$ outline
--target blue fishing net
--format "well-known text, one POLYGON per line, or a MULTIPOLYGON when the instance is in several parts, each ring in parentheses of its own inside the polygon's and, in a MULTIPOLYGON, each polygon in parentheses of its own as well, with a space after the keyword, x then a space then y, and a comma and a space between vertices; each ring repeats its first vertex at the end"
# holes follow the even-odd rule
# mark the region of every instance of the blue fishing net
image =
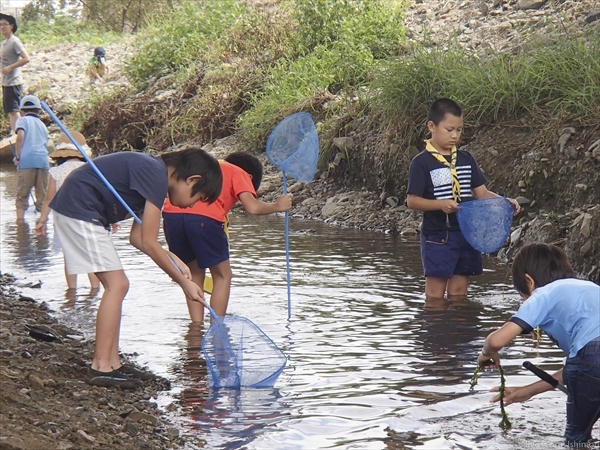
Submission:
POLYGON ((504 244, 509 235, 513 217, 513 207, 507 198, 503 197, 495 197, 493 198, 479 199, 462 203, 460 204, 460 208, 457 212, 457 217, 461 231, 469 244, 474 248, 484 253, 492 253, 498 251, 504 244))
POLYGON ((311 115, 304 112, 300 112, 290 115, 279 123, 269 135, 266 146, 266 153, 270 162, 281 169, 284 173, 303 183, 308 183, 313 179, 317 166, 319 150, 318 134, 311 115))
POLYGON ((250 388, 269 388, 273 386, 286 365, 287 358, 268 336, 257 326, 251 321, 245 318, 236 316, 223 316, 214 320, 203 339, 201 344, 201 348, 207 363, 209 385, 214 389, 223 388, 238 389, 243 387, 250 388))

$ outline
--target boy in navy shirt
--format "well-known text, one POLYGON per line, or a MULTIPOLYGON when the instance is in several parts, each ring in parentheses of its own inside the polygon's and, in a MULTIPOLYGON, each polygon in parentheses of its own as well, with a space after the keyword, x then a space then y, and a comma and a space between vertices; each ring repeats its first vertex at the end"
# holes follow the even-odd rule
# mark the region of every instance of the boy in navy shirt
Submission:
POLYGON ((22 221, 29 204, 29 197, 33 187, 35 191, 35 209, 40 212, 46 195, 50 167, 47 147, 48 143, 48 130, 39 117, 41 106, 39 99, 33 95, 25 95, 20 102, 21 116, 16 121, 15 127, 17 135, 15 154, 13 161, 17 168, 18 176, 16 202, 17 221, 22 221))
MULTIPOLYGON (((513 285, 525 300, 515 315, 499 329, 491 333, 485 340, 478 362, 489 367, 498 367, 500 363, 499 351, 519 334, 529 333, 538 326, 568 355, 564 367, 552 376, 565 385, 569 392, 567 400, 567 420, 565 439, 567 445, 586 443, 591 437, 591 430, 600 417, 600 286, 588 281, 577 279, 564 252, 556 246, 538 243, 524 246, 515 257, 512 266, 513 285), (493 364, 487 364, 491 358, 493 364)), ((525 401, 533 396, 552 389, 552 385, 543 380, 526 386, 515 388, 505 388, 504 405, 525 401)), ((500 400, 500 394, 490 400, 495 403, 500 400)))
MULTIPOLYGON (((421 255, 426 279, 425 294, 428 299, 442 299, 446 293, 448 297, 461 297, 467 294, 469 276, 482 274, 483 270, 481 253, 472 248, 466 241, 461 231, 455 214, 461 202, 499 196, 493 192, 489 191, 485 185, 487 181, 475 160, 469 152, 457 149, 463 126, 463 118, 460 106, 452 100, 443 98, 435 101, 430 108, 427 126, 431 134, 431 139, 426 141, 426 149, 413 158, 410 165, 407 193, 407 206, 412 209, 423 211, 423 221, 420 234, 421 244, 421 255)), ((520 209, 519 204, 513 199, 509 199, 517 214, 520 209)))
MULTIPOLYGON (((130 366, 120 364, 118 345, 122 303, 130 285, 110 237, 110 225, 125 219, 130 215, 96 173, 90 163, 71 171, 49 206, 55 213, 55 226, 63 248, 67 274, 95 273, 105 289, 97 313, 95 351, 91 369, 90 384, 103 386, 138 387, 141 373, 130 366)), ((158 241, 162 205, 168 195, 172 204, 188 209, 198 201, 214 202, 221 192, 222 176, 218 161, 203 150, 196 147, 155 156, 143 153, 121 152, 98 157, 93 160, 95 165, 135 214, 143 220, 141 225, 134 221, 130 233, 130 243, 146 254, 182 288, 187 298, 197 301, 204 298, 201 288, 192 281, 189 269, 179 258, 164 249, 158 241)))

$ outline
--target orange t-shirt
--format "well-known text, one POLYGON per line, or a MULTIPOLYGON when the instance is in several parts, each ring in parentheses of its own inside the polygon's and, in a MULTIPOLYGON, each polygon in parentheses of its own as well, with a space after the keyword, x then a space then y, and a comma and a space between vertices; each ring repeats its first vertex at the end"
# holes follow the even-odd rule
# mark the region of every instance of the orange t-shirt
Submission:
POLYGON ((256 198, 256 192, 254 188, 249 174, 241 168, 225 161, 219 161, 220 167, 222 171, 223 183, 221 193, 217 200, 211 204, 200 201, 196 202, 194 206, 190 208, 180 208, 172 205, 167 197, 163 208, 163 212, 168 213, 177 213, 196 214, 211 218, 222 223, 226 223, 226 215, 237 202, 241 193, 245 192, 249 192, 256 198))

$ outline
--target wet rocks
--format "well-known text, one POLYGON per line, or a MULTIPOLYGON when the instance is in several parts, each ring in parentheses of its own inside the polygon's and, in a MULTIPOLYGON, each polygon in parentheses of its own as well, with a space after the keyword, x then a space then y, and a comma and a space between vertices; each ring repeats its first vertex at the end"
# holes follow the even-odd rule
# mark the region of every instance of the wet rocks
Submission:
POLYGON ((104 448, 163 450, 184 448, 188 444, 202 447, 204 443, 190 437, 184 440, 163 415, 154 401, 158 391, 170 388, 167 380, 159 378, 152 382, 144 382, 143 388, 131 391, 122 391, 116 388, 99 388, 85 383, 87 368, 92 356, 93 342, 67 338, 79 334, 50 317, 47 308, 34 301, 22 301, 14 285, 14 276, 0 273, 0 404, 0 448, 15 450, 75 449, 80 450, 104 448), (26 326, 35 325, 51 329, 62 338, 53 342, 47 342, 30 337, 26 326))

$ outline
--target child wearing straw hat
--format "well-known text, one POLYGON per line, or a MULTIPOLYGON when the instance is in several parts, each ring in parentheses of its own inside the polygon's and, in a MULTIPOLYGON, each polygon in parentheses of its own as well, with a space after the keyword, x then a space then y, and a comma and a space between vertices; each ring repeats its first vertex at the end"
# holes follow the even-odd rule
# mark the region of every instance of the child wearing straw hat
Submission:
MULTIPOLYGON (((55 150, 50 156, 57 165, 49 169, 49 178, 48 189, 43 203, 40 217, 36 226, 33 230, 36 235, 40 236, 45 234, 45 229, 50 213, 50 203, 62 185, 66 177, 75 169, 85 164, 84 157, 65 134, 61 133, 55 145, 55 150)), ((75 132, 71 132, 72 135, 86 153, 91 157, 91 150, 87 144, 85 137, 81 133, 75 132)), ((68 289, 77 289, 77 274, 68 274, 65 267, 65 273, 68 289)), ((94 273, 88 273, 91 289, 95 290, 99 289, 100 282, 94 273)), ((54 250, 60 250, 60 241, 56 232, 54 234, 54 250)))

